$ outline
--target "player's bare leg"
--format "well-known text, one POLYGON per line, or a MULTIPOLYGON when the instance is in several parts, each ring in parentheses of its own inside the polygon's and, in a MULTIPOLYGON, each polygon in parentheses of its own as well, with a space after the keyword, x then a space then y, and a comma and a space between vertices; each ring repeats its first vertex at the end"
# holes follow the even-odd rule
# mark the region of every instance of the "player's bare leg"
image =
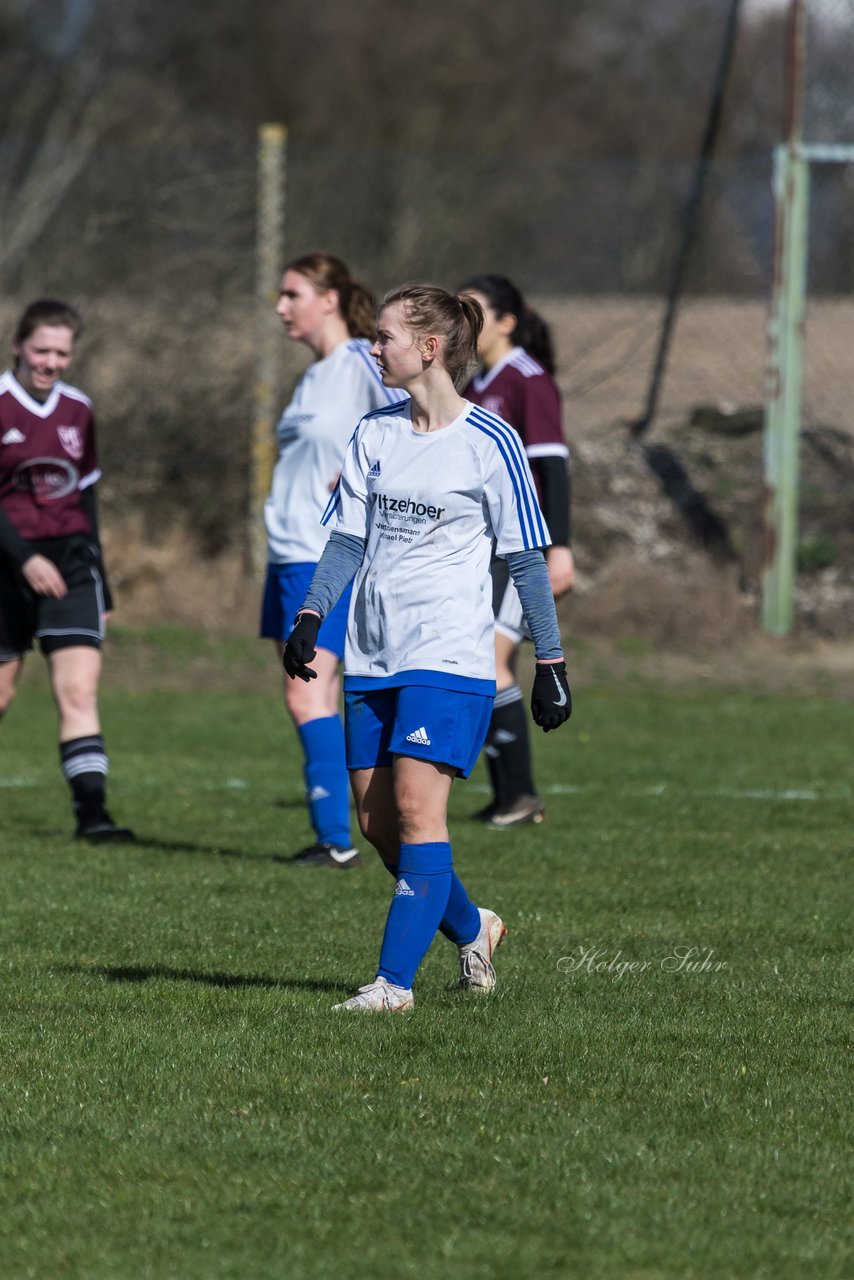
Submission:
MULTIPOLYGON (((317 673, 317 678, 311 681, 293 680, 283 673, 283 690, 285 706, 294 724, 298 727, 312 720, 337 714, 340 694, 339 659, 329 650, 318 648, 311 666, 317 673)), ((280 669, 282 664, 283 644, 276 641, 280 669)))
POLYGON ((447 809, 451 788, 458 771, 453 766, 400 755, 394 758, 393 773, 395 803, 398 815, 401 843, 445 842, 449 840, 447 821, 447 809))
POLYGON ((133 840, 133 833, 127 828, 118 826, 106 810, 106 778, 109 766, 100 729, 97 696, 101 667, 101 652, 97 649, 85 646, 75 646, 51 652, 47 658, 50 683, 58 714, 60 755, 64 775, 71 790, 73 807, 77 822, 76 836, 95 842, 133 840))
POLYGON ((0 720, 5 715, 14 699, 17 686, 23 666, 23 659, 16 659, 11 661, 0 663, 0 720))
POLYGON ((100 734, 100 725, 97 706, 97 693, 102 663, 100 650, 85 646, 76 646, 52 652, 47 659, 51 687, 59 717, 59 742, 63 743, 79 737, 100 734))
POLYGON ((350 780, 360 829, 364 837, 375 849, 389 870, 395 875, 399 856, 400 833, 394 793, 393 769, 389 766, 350 770, 350 780))

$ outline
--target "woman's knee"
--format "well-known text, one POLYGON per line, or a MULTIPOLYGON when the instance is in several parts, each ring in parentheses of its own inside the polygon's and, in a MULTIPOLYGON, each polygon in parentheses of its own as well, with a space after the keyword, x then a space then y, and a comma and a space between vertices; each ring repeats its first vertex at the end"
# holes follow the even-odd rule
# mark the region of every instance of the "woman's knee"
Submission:
POLYGON ((58 704, 62 712, 78 714, 95 712, 97 706, 97 685, 84 678, 78 679, 72 677, 56 683, 56 696, 58 704))
POLYGON ((98 689, 101 667, 101 656, 98 650, 81 646, 57 651, 50 654, 48 660, 51 685, 56 703, 62 712, 75 714, 95 712, 97 706, 98 689))
POLYGON ((447 839, 447 807, 450 790, 456 771, 452 766, 400 757, 395 773, 395 800, 401 842, 414 843, 447 839))
POLYGON ((378 820, 376 816, 359 809, 357 813, 359 827, 362 835, 375 849, 383 860, 388 863, 396 863, 399 850, 399 836, 396 823, 393 825, 386 820, 378 820))

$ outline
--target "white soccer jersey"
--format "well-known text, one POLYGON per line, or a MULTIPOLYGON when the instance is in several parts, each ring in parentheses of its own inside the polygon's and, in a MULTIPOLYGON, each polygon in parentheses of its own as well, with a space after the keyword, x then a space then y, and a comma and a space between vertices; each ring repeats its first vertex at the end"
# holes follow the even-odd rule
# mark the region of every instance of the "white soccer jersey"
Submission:
POLYGON ((360 337, 339 345, 330 355, 308 366, 277 426, 279 456, 264 512, 270 563, 314 563, 319 560, 329 534, 319 521, 339 475, 347 444, 357 423, 367 412, 400 399, 400 393, 385 389, 368 340, 360 337))
POLYGON ((404 401, 372 414, 359 424, 348 449, 339 484, 323 516, 325 526, 366 539, 366 555, 353 583, 345 657, 345 688, 356 691, 407 683, 494 693, 494 630, 489 567, 494 541, 498 555, 551 544, 538 502, 528 463, 518 434, 501 419, 466 401, 462 414, 446 428, 425 434, 412 428, 410 403, 404 401))

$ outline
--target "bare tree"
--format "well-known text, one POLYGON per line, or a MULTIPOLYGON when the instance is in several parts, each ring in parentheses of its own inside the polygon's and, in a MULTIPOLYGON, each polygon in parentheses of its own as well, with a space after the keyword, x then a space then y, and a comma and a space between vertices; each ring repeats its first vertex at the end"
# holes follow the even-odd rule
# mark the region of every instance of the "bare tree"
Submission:
POLYGON ((65 0, 58 15, 20 8, 17 21, 6 16, 0 79, 0 104, 5 122, 0 144, 0 270, 4 275, 32 249, 87 163, 109 111, 110 92, 96 47, 85 42, 92 17, 93 0, 65 0))

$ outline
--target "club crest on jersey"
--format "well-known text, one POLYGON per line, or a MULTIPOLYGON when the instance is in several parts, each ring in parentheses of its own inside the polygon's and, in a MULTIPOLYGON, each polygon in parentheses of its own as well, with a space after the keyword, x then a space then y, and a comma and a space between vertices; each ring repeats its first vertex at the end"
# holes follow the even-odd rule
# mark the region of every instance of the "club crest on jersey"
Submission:
POLYGON ((371 467, 368 473, 368 479, 373 478, 377 478, 381 475, 380 462, 378 458, 371 467))
POLYGON ((80 461, 83 455, 84 445, 80 431, 77 426, 58 426, 57 433, 61 444, 65 451, 76 461, 80 461))
POLYGON ((490 412, 495 414, 500 417, 503 417, 504 403, 504 397, 500 395, 490 395, 483 398, 481 407, 490 412))

